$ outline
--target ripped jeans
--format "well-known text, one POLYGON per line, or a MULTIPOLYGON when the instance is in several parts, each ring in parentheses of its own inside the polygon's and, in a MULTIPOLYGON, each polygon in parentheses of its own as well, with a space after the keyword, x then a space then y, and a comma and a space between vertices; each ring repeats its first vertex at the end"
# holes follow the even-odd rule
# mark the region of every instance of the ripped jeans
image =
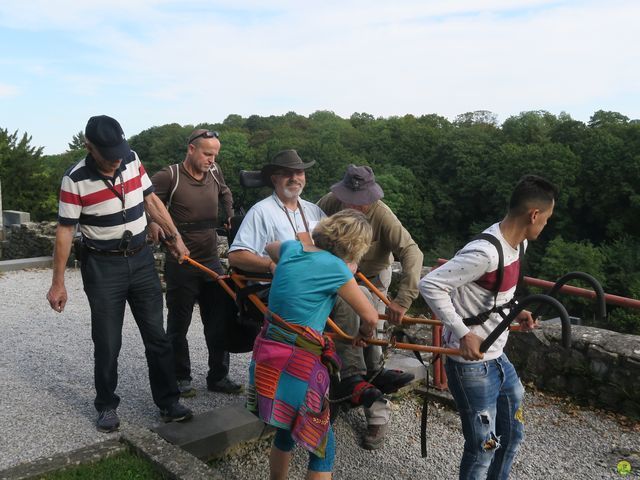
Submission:
POLYGON ((463 456, 460 465, 459 479, 508 479, 513 461, 519 447, 524 438, 524 430, 522 420, 522 405, 524 389, 513 366, 504 353, 499 358, 483 362, 463 363, 447 358, 445 366, 449 389, 456 403, 461 420, 465 440, 463 456))

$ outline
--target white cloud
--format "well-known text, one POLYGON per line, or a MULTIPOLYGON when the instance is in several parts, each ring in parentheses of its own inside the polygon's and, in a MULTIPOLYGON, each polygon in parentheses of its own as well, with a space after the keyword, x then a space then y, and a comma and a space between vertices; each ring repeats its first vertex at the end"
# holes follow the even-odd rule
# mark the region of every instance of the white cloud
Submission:
POLYGON ((48 77, 66 86, 68 98, 60 102, 83 102, 96 108, 106 104, 114 111, 128 111, 134 124, 191 123, 222 120, 229 113, 273 115, 293 110, 303 114, 326 108, 346 117, 356 110, 384 116, 435 113, 451 117, 467 111, 486 109, 497 113, 502 120, 523 110, 545 109, 557 114, 563 110, 583 120, 599 108, 616 110, 633 118, 640 117, 640 47, 634 36, 640 5, 633 0, 591 1, 529 0, 515 3, 511 0, 405 1, 391 2, 352 0, 319 2, 236 0, 193 0, 188 3, 164 0, 62 0, 58 2, 34 0, 0 3, 0 23, 43 32, 62 32, 76 42, 67 56, 78 59, 79 70, 71 71, 47 58, 26 62, 41 66, 48 77))
POLYGON ((18 95, 20 91, 18 87, 13 85, 6 84, 0 83, 0 98, 11 97, 13 97, 18 95))

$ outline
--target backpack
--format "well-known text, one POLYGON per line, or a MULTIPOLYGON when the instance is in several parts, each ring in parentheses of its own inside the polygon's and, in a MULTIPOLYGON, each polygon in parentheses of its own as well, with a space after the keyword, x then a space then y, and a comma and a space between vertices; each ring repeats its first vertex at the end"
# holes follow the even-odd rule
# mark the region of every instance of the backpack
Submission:
MULTIPOLYGON (((498 313, 503 319, 507 317, 503 312, 514 305, 518 301, 514 298, 505 304, 497 306, 497 298, 501 284, 504 278, 504 254, 502 245, 498 238, 491 234, 484 232, 472 238, 470 242, 477 240, 485 240, 492 244, 496 249, 498 254, 498 266, 495 285, 492 290, 494 297, 494 306, 489 310, 468 318, 464 318, 463 321, 466 326, 473 326, 482 325, 489 317, 493 313, 498 313)), ((518 281, 517 282, 516 291, 520 289, 523 283, 524 275, 522 265, 524 254, 524 242, 521 242, 519 250, 519 261, 520 265, 518 281)))
MULTIPOLYGON (((168 167, 170 172, 171 177, 170 182, 170 192, 169 197, 166 203, 167 210, 169 210, 174 194, 178 187, 180 179, 179 170, 180 163, 176 164, 173 164, 168 167), (174 182, 175 177, 175 184, 174 182)), ((217 164, 214 162, 212 166, 209 170, 209 172, 212 176, 217 184, 219 188, 221 188, 221 184, 220 180, 215 175, 220 173, 217 164)))

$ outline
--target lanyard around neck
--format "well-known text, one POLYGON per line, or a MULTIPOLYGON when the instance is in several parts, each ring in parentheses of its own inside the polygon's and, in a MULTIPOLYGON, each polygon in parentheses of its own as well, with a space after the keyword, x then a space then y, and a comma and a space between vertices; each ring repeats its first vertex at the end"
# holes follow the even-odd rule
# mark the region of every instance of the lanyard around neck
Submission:
POLYGON ((118 171, 118 177, 120 181, 120 193, 115 187, 115 183, 112 179, 112 182, 103 177, 102 179, 106 186, 113 192, 115 196, 121 200, 122 206, 122 212, 123 218, 126 224, 126 218, 125 195, 125 188, 123 178, 121 171, 118 171))
MULTIPOLYGON (((290 216, 289 211, 283 203, 279 200, 274 191, 273 195, 276 202, 284 212, 294 232, 295 238, 299 240, 298 233, 299 233, 290 216)), ((303 209, 298 199, 297 206, 303 221, 305 232, 309 233, 309 227, 303 209)))

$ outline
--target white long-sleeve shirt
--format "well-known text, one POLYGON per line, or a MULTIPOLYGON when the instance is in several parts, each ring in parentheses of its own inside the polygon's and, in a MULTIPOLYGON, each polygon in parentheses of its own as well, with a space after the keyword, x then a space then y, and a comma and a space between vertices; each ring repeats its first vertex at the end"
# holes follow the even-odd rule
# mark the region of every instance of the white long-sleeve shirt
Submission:
MULTIPOLYGON (((466 327, 462 319, 474 316, 491 309, 494 305, 494 289, 497 278, 499 258, 496 247, 486 240, 474 240, 465 245, 451 260, 423 277, 419 283, 420 293, 434 313, 443 323, 443 346, 450 348, 459 348, 459 339, 471 332, 484 339, 495 329, 502 319, 497 313, 492 313, 483 325, 466 327)), ((515 293, 520 271, 519 248, 513 248, 504 238, 497 223, 483 231, 496 237, 502 243, 504 259, 504 274, 497 298, 496 304, 500 306, 510 301, 515 293)), ((485 354, 483 361, 494 359, 500 356, 508 338, 507 329, 494 343, 485 354)), ((468 362, 461 357, 451 356, 455 361, 468 362)))

